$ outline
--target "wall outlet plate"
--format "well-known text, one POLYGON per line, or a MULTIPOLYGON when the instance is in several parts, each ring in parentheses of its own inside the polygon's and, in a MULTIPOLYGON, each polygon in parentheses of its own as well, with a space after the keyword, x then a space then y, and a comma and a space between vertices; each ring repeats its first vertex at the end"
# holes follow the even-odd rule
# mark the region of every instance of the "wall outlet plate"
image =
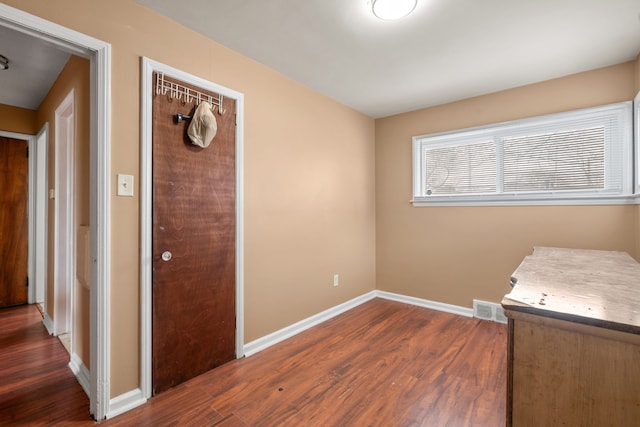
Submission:
POLYGON ((123 196, 132 197, 133 195, 134 179, 132 175, 118 174, 117 177, 117 196, 123 196))

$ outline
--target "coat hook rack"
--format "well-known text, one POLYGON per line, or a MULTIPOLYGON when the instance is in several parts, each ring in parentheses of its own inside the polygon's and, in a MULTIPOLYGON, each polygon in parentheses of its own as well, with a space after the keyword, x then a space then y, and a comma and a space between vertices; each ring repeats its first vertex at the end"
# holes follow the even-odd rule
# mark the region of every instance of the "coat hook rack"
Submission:
MULTIPOLYGON (((226 112, 223 108, 224 95, 219 94, 216 96, 211 95, 192 89, 180 84, 169 81, 165 79, 164 73, 156 73, 156 95, 167 95, 172 99, 176 99, 186 104, 193 103, 199 104, 203 101, 206 101, 213 106, 214 111, 216 105, 218 108, 218 114, 222 115, 226 112)), ((192 118, 182 114, 179 119, 176 115, 176 120, 179 124, 183 120, 192 118)))

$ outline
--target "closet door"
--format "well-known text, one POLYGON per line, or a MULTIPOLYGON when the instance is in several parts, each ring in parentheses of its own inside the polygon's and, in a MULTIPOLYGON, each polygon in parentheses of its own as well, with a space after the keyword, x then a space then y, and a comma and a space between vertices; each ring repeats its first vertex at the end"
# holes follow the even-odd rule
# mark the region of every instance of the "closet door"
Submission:
POLYGON ((28 227, 27 218, 28 176, 27 142, 6 137, 0 137, 0 308, 28 303, 27 270, 28 227))
POLYGON ((218 131, 212 143, 206 149, 193 145, 187 135, 188 120, 176 123, 176 113, 194 115, 196 103, 185 103, 167 95, 155 94, 153 102, 153 228, 152 343, 153 393, 156 394, 235 358, 236 315, 235 310, 236 173, 235 168, 235 100, 224 99, 225 114, 219 116, 217 107, 214 114, 218 124, 218 131))

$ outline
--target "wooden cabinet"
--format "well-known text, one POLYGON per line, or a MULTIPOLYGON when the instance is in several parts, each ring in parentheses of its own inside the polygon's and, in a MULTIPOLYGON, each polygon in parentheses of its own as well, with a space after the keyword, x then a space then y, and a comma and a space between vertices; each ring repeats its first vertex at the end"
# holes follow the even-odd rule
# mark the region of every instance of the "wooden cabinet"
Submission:
POLYGON ((507 426, 625 426, 640 425, 640 265, 624 252, 594 251, 553 248, 535 248, 533 255, 526 257, 513 275, 514 288, 501 302, 509 321, 508 358, 507 426))

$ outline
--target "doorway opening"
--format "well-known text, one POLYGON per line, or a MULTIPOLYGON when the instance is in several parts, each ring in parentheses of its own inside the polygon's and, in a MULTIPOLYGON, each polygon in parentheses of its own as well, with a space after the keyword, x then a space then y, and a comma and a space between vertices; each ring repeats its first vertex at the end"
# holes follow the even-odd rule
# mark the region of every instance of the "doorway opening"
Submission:
MULTIPOLYGON (((86 386, 90 399, 90 411, 97 420, 103 419, 110 412, 109 365, 109 338, 108 317, 109 313, 110 225, 110 190, 109 186, 110 156, 110 71, 111 51, 109 44, 0 3, 0 26, 36 38, 49 48, 62 50, 89 60, 91 64, 90 89, 91 108, 90 117, 90 192, 91 196, 90 231, 91 288, 90 305, 90 378, 86 378, 86 386)), ((84 379, 78 378, 81 384, 84 379)))

